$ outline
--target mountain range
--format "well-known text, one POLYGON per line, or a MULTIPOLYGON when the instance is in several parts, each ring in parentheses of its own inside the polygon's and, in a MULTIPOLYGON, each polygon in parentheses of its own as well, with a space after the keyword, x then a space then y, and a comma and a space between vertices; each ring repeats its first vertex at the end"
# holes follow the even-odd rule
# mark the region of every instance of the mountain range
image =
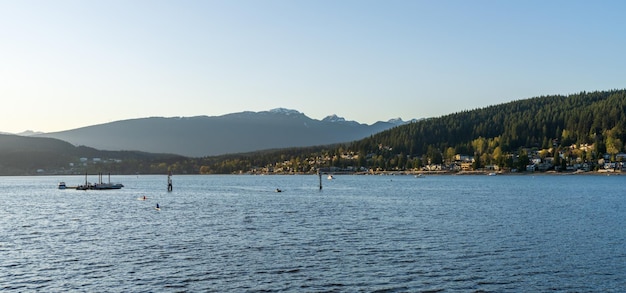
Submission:
POLYGON ((175 118, 155 117, 124 120, 52 133, 34 134, 38 137, 56 138, 78 146, 83 145, 102 150, 116 151, 121 150, 134 150, 153 153, 167 153, 193 157, 198 157, 272 149, 330 144, 348 142, 361 139, 405 123, 400 119, 393 119, 387 122, 377 122, 371 125, 346 120, 336 115, 332 115, 320 120, 313 119, 296 110, 280 108, 268 111, 256 112, 249 111, 216 116, 174 117, 175 118))

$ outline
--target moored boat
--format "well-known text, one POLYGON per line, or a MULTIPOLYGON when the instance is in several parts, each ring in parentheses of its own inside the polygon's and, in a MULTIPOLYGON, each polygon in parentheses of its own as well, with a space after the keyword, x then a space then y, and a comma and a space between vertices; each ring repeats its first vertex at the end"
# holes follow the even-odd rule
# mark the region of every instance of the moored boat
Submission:
POLYGON ((84 185, 80 185, 75 188, 78 190, 107 190, 116 189, 120 189, 125 186, 124 185, 120 183, 111 183, 110 180, 110 173, 109 176, 109 182, 107 183, 102 182, 102 173, 100 173, 99 176, 99 183, 97 183, 93 184, 87 181, 87 175, 85 175, 85 183, 84 185))
POLYGON ((120 189, 125 186, 124 185, 120 183, 96 183, 98 184, 94 184, 91 189, 99 190, 112 189, 120 189))

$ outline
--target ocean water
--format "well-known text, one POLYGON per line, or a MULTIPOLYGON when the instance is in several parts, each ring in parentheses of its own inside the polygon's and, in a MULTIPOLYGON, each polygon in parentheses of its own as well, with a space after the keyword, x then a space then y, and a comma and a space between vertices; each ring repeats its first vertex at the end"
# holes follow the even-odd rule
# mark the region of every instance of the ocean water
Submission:
POLYGON ((626 287, 626 176, 429 176, 422 178, 407 176, 335 176, 334 180, 322 179, 323 189, 319 191, 319 178, 313 175, 275 176, 173 176, 174 192, 167 192, 167 176, 113 176, 111 180, 126 185, 122 190, 94 191, 58 190, 55 185, 61 180, 72 186, 84 182, 84 177, 0 177, 0 291, 33 292, 532 292, 623 292, 626 287))

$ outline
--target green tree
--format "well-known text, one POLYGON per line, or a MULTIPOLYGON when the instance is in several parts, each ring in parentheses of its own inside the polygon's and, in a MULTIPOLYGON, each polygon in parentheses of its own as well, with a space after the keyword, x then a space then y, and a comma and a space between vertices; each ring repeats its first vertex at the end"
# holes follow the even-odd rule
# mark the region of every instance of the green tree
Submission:
POLYGON ((530 161, 528 154, 524 151, 520 151, 518 158, 517 165, 517 169, 520 170, 524 171, 526 170, 526 166, 529 165, 530 161))
POLYGON ((443 163, 443 159, 442 154, 440 150, 432 146, 429 146, 426 154, 430 162, 430 164, 439 164, 443 163))
POLYGON ((615 155, 622 151, 623 145, 622 141, 619 138, 609 137, 606 140, 606 152, 610 154, 611 156, 611 160, 615 160, 615 155))
POLYGON ((453 147, 448 147, 445 152, 444 157, 446 163, 449 163, 453 162, 456 155, 456 149, 453 147))
POLYGON ((502 166, 506 165, 505 164, 505 157, 500 146, 497 146, 494 150, 492 154, 493 159, 497 165, 502 166))

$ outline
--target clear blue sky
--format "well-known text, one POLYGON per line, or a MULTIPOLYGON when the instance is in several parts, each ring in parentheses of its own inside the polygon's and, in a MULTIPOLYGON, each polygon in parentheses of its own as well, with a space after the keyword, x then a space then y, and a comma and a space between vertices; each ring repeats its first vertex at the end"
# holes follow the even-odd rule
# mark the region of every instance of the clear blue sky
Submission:
POLYGON ((32 130, 51 132, 125 119, 155 116, 213 116, 242 111, 262 111, 280 107, 294 109, 318 120, 332 113, 367 124, 398 117, 405 119, 430 117, 543 95, 626 88, 626 1, 306 1, 136 1, 62 1, 0 0, 0 131, 13 132, 32 130))

